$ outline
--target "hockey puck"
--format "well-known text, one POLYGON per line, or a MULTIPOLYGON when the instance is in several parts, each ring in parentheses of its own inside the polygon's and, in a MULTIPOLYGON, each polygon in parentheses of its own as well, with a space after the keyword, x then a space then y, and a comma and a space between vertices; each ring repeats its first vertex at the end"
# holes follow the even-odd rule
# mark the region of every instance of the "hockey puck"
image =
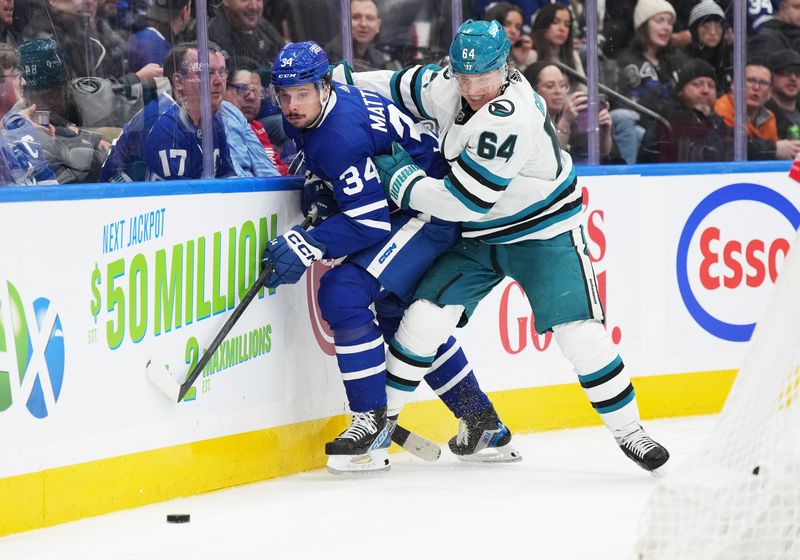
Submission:
POLYGON ((167 522, 172 523, 186 523, 190 522, 190 514, 168 514, 166 518, 167 522))

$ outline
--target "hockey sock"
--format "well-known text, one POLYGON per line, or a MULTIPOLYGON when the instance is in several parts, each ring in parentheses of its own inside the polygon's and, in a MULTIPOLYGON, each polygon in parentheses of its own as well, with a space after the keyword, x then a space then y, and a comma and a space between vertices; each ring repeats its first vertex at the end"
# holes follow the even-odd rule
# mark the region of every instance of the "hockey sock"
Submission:
POLYGON ((321 279, 318 294, 318 299, 323 317, 329 324, 333 332, 338 364, 341 372, 351 411, 364 412, 386 405, 385 385, 386 381, 385 355, 382 332, 375 323, 375 317, 370 307, 380 294, 380 283, 356 264, 346 263, 329 270, 321 279))
POLYGON ((481 389, 469 363, 462 349, 454 337, 450 336, 447 342, 439 347, 436 357, 429 372, 424 378, 426 382, 458 419, 466 415, 472 415, 484 409, 489 403, 489 399, 481 389))
POLYGON ((408 401, 435 359, 439 346, 446 342, 450 334, 455 328, 463 311, 463 306, 450 306, 440 307, 427 300, 418 300, 412 304, 406 312, 395 336, 390 343, 386 358, 387 372, 387 384, 386 388, 388 411, 389 416, 398 415, 404 404, 408 401))
POLYGON ((375 324, 371 323, 356 329, 333 331, 334 336, 337 360, 342 377, 350 408, 354 412, 366 412, 386 405, 386 367, 382 333, 375 324))
POLYGON ((607 427, 614 432, 628 425, 639 422, 639 413, 634 390, 624 365, 603 325, 597 320, 574 321, 553 328, 560 349, 573 365, 581 385, 591 404, 607 427))

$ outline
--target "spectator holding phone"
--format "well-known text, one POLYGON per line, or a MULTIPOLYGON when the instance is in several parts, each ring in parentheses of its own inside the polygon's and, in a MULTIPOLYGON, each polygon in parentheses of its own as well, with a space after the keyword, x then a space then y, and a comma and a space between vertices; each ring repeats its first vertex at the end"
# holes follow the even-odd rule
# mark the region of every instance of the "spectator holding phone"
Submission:
MULTIPOLYGON (((584 91, 570 91, 569 81, 560 68, 550 62, 539 61, 526 68, 524 74, 536 92, 544 98, 549 116, 555 129, 560 146, 571 153, 573 161, 577 163, 584 163, 588 161, 588 97, 584 91)), ((598 116, 599 132, 599 152, 601 163, 621 162, 619 154, 615 147, 611 132, 611 118, 606 100, 601 98, 598 116)))

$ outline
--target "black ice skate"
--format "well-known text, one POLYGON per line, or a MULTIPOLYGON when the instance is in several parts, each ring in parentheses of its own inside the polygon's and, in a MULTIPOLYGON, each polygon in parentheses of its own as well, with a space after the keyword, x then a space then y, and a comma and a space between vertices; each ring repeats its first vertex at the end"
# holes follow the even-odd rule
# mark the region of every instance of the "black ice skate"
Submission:
POLYGON ((387 422, 386 406, 368 412, 353 412, 351 425, 331 442, 326 443, 325 451, 328 456, 327 469, 332 474, 367 473, 384 472, 390 470, 390 464, 388 456, 388 448, 391 443, 391 430, 397 421, 391 424, 387 422))
POLYGON ((511 432, 500 420, 491 402, 484 410, 472 415, 466 415, 459 420, 458 434, 449 441, 450 450, 462 461, 477 462, 508 463, 521 461, 523 456, 510 444, 511 438, 511 432))
POLYGON ((626 456, 627 456, 642 468, 648 471, 654 471, 665 464, 669 458, 669 454, 665 447, 654 441, 644 430, 641 425, 637 423, 626 430, 619 430, 615 431, 615 438, 619 446, 626 456))

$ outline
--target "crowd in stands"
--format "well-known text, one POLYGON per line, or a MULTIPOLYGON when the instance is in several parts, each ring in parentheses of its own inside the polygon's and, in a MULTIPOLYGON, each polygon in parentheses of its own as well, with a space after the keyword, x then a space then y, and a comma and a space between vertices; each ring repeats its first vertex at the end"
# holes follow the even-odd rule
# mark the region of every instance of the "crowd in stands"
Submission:
MULTIPOLYGON (((800 0, 765 0, 747 3, 747 37, 734 37, 732 26, 733 0, 597 0, 599 44, 587 45, 585 0, 521 0, 505 2, 462 0, 462 17, 500 21, 512 43, 510 65, 520 71, 545 102, 555 136, 577 163, 589 162, 586 72, 587 57, 597 57, 602 92, 593 109, 597 110, 599 161, 605 164, 714 161, 733 160, 733 47, 739 40, 747 43, 744 83, 748 160, 794 159, 800 150, 800 0)), ((192 178, 202 176, 200 72, 194 0, 0 0, 0 135, 0 184, 42 184, 192 178)), ((325 47, 332 61, 344 56, 340 0, 214 0, 207 3, 212 127, 216 177, 266 177, 287 174, 297 149, 283 131, 281 117, 269 94, 269 73, 277 53, 287 41, 314 40, 325 47)), ((413 63, 445 64, 452 28, 451 0, 349 0, 352 65, 355 70, 398 69, 413 63)))

